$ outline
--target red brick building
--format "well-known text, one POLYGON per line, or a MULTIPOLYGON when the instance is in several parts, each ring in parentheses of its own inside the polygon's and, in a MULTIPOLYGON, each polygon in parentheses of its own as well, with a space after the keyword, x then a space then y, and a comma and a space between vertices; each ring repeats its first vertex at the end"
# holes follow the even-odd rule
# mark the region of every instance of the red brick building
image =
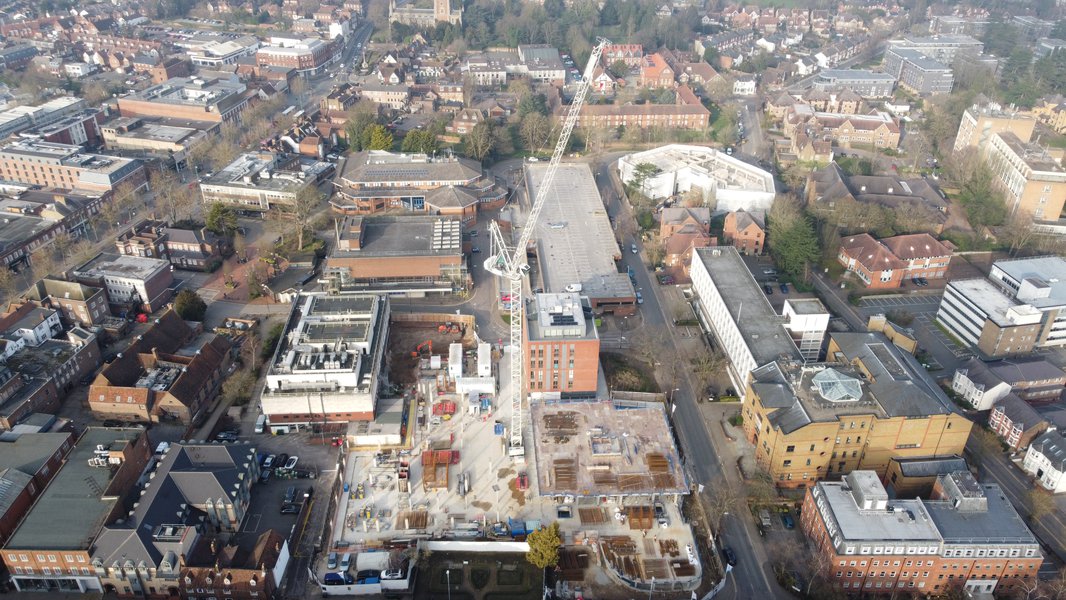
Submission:
POLYGON ((813 549, 824 556, 824 577, 847 594, 891 594, 910 593, 940 595, 958 587, 974 593, 1010 594, 1035 580, 1043 558, 1039 542, 996 484, 979 484, 967 470, 937 477, 931 500, 891 500, 873 471, 852 471, 840 482, 818 482, 807 490, 801 515, 801 525, 813 549))
POLYGON ((580 297, 576 294, 536 294, 534 317, 524 329, 524 357, 527 367, 527 391, 531 394, 558 392, 583 392, 594 393, 597 388, 600 344, 594 323, 584 315, 580 297))
POLYGON ((761 216, 742 210, 727 213, 724 221, 723 236, 727 242, 737 248, 739 253, 745 255, 761 255, 765 247, 765 225, 761 216))
POLYGON ((838 254, 838 261, 848 270, 856 273, 868 288, 887 289, 898 288, 905 279, 916 278, 939 279, 945 276, 953 253, 951 249, 926 233, 897 236, 878 241, 866 232, 842 238, 838 254))

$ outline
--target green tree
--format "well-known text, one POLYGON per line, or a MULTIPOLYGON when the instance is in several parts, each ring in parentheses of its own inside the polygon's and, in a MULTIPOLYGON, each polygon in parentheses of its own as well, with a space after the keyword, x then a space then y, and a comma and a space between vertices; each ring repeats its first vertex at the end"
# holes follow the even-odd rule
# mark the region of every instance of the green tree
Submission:
POLYGON ((608 67, 609 73, 616 78, 624 78, 628 77, 630 71, 629 67, 624 60, 618 59, 608 67))
POLYGON ((795 199, 788 197, 779 197, 772 206, 769 217, 770 225, 769 238, 770 250, 776 264, 781 271, 795 279, 803 279, 808 264, 817 261, 820 254, 817 237, 810 219, 803 211, 795 199))
POLYGON ((401 151, 406 152, 431 154, 437 151, 439 146, 435 135, 427 130, 412 130, 404 138, 401 145, 401 151))
POLYGON ((526 553, 527 562, 540 569, 553 568, 559 563, 559 548, 562 544, 558 522, 552 522, 550 526, 530 533, 527 537, 527 542, 530 550, 526 553))
POLYGON ((546 97, 542 94, 528 94, 519 101, 517 108, 517 113, 520 118, 532 113, 538 113, 544 115, 548 114, 547 102, 546 97))
POLYGON ((1002 58, 1010 55, 1014 50, 1018 44, 1018 32, 1016 28, 1009 23, 997 20, 988 24, 982 37, 985 52, 1002 58))
POLYGON ((642 194, 645 194, 645 186, 648 179, 658 174, 660 170, 657 166, 652 163, 640 163, 635 167, 629 182, 625 183, 632 190, 638 191, 642 194))
POLYGON ((210 205, 205 215, 205 226, 211 231, 217 234, 225 236, 237 229, 237 216, 235 210, 230 206, 216 202, 210 205))
POLYGON ((1051 32, 1049 37, 1059 39, 1066 39, 1066 19, 1061 19, 1056 22, 1051 32))
POLYGON ((972 227, 993 227, 1002 225, 1006 220, 1008 212, 1004 202, 992 186, 993 177, 990 171, 984 167, 974 170, 968 179, 962 184, 959 195, 959 201, 963 208, 972 227))
POLYGON ((206 313, 207 306, 204 300, 195 292, 189 289, 183 289, 176 295, 174 303, 174 308, 178 315, 183 319, 191 321, 202 321, 206 313))
POLYGON ((703 60, 715 68, 719 68, 719 60, 720 56, 719 52, 715 48, 711 46, 707 46, 703 54, 703 60))
POLYGON ((345 114, 345 134, 350 150, 359 151, 365 150, 369 142, 369 131, 372 126, 380 123, 376 105, 368 100, 361 100, 351 107, 345 114))
POLYGON ((382 150, 391 151, 394 144, 394 137, 382 124, 375 124, 368 127, 369 137, 368 142, 364 149, 367 150, 382 150))

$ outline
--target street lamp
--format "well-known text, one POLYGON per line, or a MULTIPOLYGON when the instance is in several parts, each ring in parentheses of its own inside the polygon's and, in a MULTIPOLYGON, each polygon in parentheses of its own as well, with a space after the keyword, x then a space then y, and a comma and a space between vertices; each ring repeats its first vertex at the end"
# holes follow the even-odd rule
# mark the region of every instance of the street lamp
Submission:
POLYGON ((652 576, 651 581, 651 587, 649 591, 649 600, 651 600, 654 591, 655 581, 655 576, 652 576))
POLYGON ((450 572, 450 568, 446 570, 446 574, 448 585, 448 596, 449 600, 451 600, 451 591, 450 572))

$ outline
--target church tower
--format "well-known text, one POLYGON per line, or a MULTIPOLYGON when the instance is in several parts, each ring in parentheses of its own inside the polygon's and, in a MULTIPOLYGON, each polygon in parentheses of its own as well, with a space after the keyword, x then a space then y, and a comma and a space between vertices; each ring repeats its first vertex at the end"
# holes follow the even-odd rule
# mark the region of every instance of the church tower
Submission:
POLYGON ((436 22, 450 23, 451 11, 450 0, 434 0, 434 17, 436 22))

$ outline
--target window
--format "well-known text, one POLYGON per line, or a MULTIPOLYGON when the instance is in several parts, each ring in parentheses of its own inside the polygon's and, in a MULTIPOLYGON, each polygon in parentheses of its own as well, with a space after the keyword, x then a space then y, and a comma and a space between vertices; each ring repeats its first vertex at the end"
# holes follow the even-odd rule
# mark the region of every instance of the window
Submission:
POLYGON ((789 453, 793 452, 795 451, 795 447, 794 445, 791 445, 787 446, 785 451, 789 453))

